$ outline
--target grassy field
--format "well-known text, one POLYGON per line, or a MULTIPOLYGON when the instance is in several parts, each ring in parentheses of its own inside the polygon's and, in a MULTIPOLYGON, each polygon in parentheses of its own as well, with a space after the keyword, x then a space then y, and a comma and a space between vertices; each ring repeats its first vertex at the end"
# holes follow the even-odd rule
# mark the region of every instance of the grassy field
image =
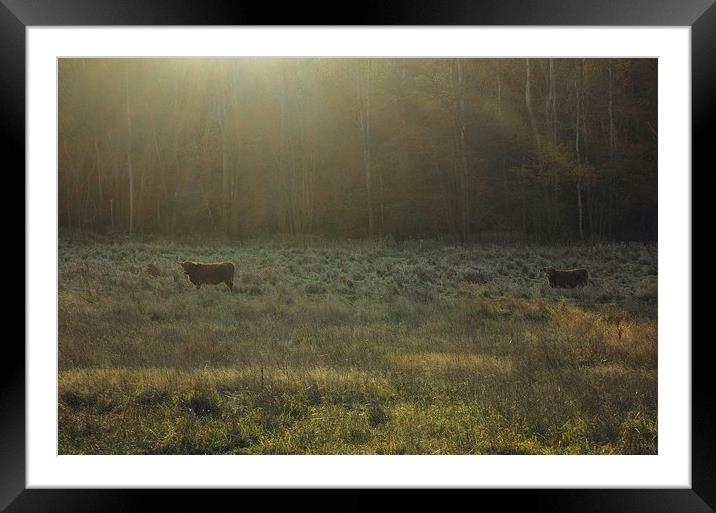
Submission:
POLYGON ((60 454, 653 454, 657 452, 657 246, 652 244, 455 246, 431 242, 336 242, 317 240, 181 243, 162 241, 133 241, 64 234, 59 245, 59 447, 60 454), (234 294, 224 286, 204 286, 198 292, 179 271, 177 258, 205 261, 232 260, 238 272, 234 294), (588 266, 594 283, 577 290, 550 290, 540 268, 588 266), (150 262, 162 271, 156 278, 144 272, 150 262))

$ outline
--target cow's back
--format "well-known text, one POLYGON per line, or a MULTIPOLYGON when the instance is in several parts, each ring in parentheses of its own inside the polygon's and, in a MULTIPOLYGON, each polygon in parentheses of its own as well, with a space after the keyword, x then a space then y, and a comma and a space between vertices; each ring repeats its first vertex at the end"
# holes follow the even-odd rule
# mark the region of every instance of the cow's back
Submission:
POLYGON ((551 268, 547 275, 549 283, 551 287, 574 287, 588 284, 588 270, 584 268, 572 269, 557 269, 551 268))
POLYGON ((233 263, 229 262, 223 262, 219 263, 197 263, 196 277, 201 283, 214 284, 218 284, 225 281, 229 281, 233 279, 235 268, 233 263))
POLYGON ((587 269, 579 269, 557 270, 559 281, 562 285, 562 286, 573 287, 581 285, 586 285, 588 281, 588 273, 587 269))

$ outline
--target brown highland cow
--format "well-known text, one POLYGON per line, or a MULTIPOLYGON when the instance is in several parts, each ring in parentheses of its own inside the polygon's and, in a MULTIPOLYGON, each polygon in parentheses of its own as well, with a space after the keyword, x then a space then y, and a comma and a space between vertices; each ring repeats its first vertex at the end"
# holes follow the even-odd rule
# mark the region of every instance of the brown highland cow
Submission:
POLYGON ((230 262, 212 263, 204 263, 186 261, 178 263, 182 268, 184 273, 188 276, 190 282, 195 285, 198 290, 202 284, 208 284, 215 285, 221 283, 225 283, 231 292, 233 289, 233 278, 235 270, 234 264, 230 262))
POLYGON ((555 288, 555 287, 570 288, 587 285, 589 279, 587 269, 582 268, 578 269, 560 270, 553 267, 545 267, 543 270, 549 283, 550 287, 555 288))

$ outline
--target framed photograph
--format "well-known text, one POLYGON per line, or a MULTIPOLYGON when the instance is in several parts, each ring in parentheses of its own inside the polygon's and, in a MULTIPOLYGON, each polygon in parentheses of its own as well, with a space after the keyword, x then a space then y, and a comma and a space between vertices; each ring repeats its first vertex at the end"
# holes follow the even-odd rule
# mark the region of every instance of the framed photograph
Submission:
MULTIPOLYGON (((376 488, 466 489, 509 505, 524 503, 543 511, 714 511, 713 408, 702 345, 692 343, 692 277, 695 265, 711 264, 710 244, 693 244, 694 224, 709 218, 693 197, 693 163, 713 161, 705 130, 712 118, 716 8, 707 1, 688 5, 664 0, 621 8, 588 1, 568 5, 507 2, 498 7, 452 2, 367 7, 354 19, 312 18, 312 9, 272 13, 249 6, 169 6, 162 2, 98 3, 4 2, 1 11, 4 150, 26 173, 4 208, 8 222, 25 211, 25 224, 9 251, 4 258, 10 281, 24 279, 24 346, 14 344, 3 379, 0 508, 12 511, 95 511, 98 507, 138 510, 150 495, 196 508, 217 493, 240 494, 256 488, 346 489, 353 504, 376 488)), ((695 290, 710 288, 710 273, 699 273, 695 290)))

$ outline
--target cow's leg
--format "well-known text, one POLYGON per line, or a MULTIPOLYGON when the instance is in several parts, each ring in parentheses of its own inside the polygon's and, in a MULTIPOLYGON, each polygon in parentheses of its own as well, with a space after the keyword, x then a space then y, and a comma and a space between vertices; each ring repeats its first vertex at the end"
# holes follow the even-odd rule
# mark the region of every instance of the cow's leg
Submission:
POLYGON ((233 291, 233 284, 232 280, 228 280, 224 282, 232 293, 233 291))
POLYGON ((201 286, 201 284, 196 284, 197 291, 198 290, 199 290, 201 286))

